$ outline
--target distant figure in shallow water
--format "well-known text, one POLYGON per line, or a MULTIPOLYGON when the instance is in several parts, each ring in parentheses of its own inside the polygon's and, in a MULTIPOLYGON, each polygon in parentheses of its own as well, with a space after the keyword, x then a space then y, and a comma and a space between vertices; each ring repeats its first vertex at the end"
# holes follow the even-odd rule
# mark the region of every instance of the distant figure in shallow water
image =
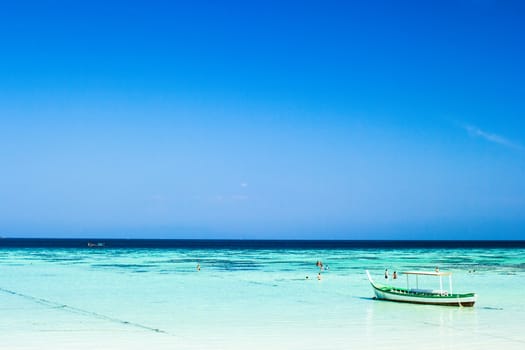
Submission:
POLYGON ((197 271, 200 271, 201 268, 199 262, 196 267, 197 271))
POLYGON ((397 279, 397 273, 395 270, 393 273, 393 278, 394 280, 397 279))
POLYGON ((385 269, 385 271, 384 275, 385 279, 388 279, 388 269, 385 269))
POLYGON ((435 272, 439 272, 439 267, 437 266, 436 265, 435 272))
POLYGON ((319 280, 321 280, 322 279, 321 274, 319 271, 317 278, 319 280))

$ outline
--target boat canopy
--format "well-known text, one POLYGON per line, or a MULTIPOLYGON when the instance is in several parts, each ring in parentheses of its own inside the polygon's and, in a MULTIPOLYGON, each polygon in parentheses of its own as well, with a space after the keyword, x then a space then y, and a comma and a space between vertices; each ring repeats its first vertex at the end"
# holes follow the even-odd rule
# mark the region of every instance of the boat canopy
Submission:
POLYGON ((420 275, 439 276, 448 276, 452 275, 452 272, 442 272, 424 271, 407 271, 405 272, 401 272, 402 274, 411 275, 420 275))

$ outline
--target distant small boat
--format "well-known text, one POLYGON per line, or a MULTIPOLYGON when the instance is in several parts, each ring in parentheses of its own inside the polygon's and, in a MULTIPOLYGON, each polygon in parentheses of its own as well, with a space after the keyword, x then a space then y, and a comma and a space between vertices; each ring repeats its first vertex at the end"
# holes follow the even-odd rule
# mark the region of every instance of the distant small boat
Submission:
POLYGON ((414 271, 402 272, 407 278, 407 287, 403 288, 386 285, 374 282, 368 270, 367 269, 366 273, 375 293, 375 297, 378 299, 398 302, 450 306, 462 306, 469 307, 473 306, 477 298, 476 293, 452 294, 452 287, 451 272, 436 272, 414 271), (419 286, 418 276, 435 276, 439 277, 440 283, 440 290, 424 289, 420 289, 419 286), (449 276, 449 291, 443 289, 442 276, 449 276), (416 276, 416 288, 410 288, 409 283, 409 276, 416 276))
POLYGON ((88 242, 87 245, 88 247, 93 248, 100 248, 105 247, 105 243, 101 242, 88 242))

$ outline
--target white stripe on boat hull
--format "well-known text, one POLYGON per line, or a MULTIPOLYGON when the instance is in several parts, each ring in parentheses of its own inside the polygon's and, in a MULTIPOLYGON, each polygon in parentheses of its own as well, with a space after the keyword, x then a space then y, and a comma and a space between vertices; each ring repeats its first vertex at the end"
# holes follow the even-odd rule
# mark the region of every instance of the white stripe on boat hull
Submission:
POLYGON ((438 304, 436 305, 445 304, 461 304, 474 303, 476 300, 476 296, 468 297, 457 298, 445 297, 439 297, 433 298, 421 297, 406 295, 398 295, 390 293, 386 293, 381 291, 374 288, 374 291, 377 299, 388 300, 392 301, 405 302, 415 303, 430 304, 438 304))

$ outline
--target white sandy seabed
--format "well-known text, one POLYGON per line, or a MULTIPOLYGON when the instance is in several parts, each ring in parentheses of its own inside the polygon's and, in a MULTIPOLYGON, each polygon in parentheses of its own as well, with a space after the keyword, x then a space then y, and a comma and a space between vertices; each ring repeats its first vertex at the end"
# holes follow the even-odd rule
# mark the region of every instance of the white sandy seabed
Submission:
POLYGON ((483 262, 475 261, 481 253, 472 250, 440 251, 307 251, 187 251, 167 250, 99 251, 95 253, 88 250, 73 252, 69 250, 41 251, 14 250, 0 252, 0 349, 305 349, 401 349, 420 347, 427 349, 525 349, 525 287, 524 250, 483 251, 483 262), (435 307, 376 301, 371 299, 372 292, 362 269, 369 268, 380 279, 384 266, 401 271, 420 266, 431 268, 439 258, 441 269, 454 271, 455 291, 476 291, 480 299, 474 308, 435 307), (322 259, 330 269, 322 272, 322 281, 317 280, 316 259, 322 259), (201 263, 202 271, 195 271, 195 261, 201 263), (490 265, 491 255, 498 264, 490 265))

